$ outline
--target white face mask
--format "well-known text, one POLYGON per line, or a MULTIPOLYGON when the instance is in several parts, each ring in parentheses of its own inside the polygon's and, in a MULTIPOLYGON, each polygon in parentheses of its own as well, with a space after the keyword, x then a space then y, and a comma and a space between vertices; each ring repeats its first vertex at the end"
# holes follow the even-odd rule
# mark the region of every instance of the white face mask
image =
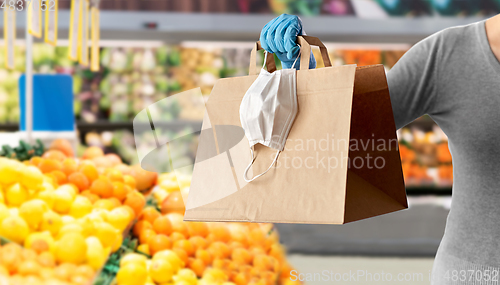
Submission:
MULTIPOLYGON (((246 136, 250 144, 250 148, 252 160, 244 173, 244 178, 246 182, 250 182, 263 175, 268 172, 277 160, 279 154, 283 149, 291 127, 298 111, 296 91, 296 71, 294 68, 296 59, 291 69, 283 69, 270 73, 263 68, 257 78, 247 91, 241 102, 240 109, 240 120, 246 136), (247 173, 255 159, 253 149, 254 145, 258 143, 277 150, 274 160, 266 171, 250 179, 247 178, 247 173)), ((264 65, 267 59, 267 52, 265 52, 264 65)))

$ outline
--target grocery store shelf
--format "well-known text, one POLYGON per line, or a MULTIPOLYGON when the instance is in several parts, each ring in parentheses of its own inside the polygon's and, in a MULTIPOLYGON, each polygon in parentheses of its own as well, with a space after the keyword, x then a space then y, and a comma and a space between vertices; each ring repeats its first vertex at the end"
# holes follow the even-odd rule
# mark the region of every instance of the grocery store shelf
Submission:
MULTIPOLYGON (((158 40, 166 42, 178 42, 187 40, 220 41, 253 41, 258 39, 261 28, 276 15, 267 14, 215 14, 159 12, 101 11, 101 38, 107 40, 158 40), (146 28, 150 25, 156 28, 146 28)), ((438 17, 440 16, 411 18, 403 17, 392 17, 385 19, 363 19, 352 16, 318 16, 314 17, 303 17, 303 22, 308 34, 319 37, 324 41, 347 42, 384 43, 414 43, 435 32, 453 26, 468 24, 485 19, 481 17, 438 17)), ((69 11, 62 9, 59 13, 59 37, 67 40, 69 23, 69 11)), ((25 12, 19 12, 17 18, 17 27, 22 31, 25 26, 25 12)), ((4 13, 0 13, 1 20, 4 13)))
POLYGON ((441 196, 451 196, 452 194, 452 188, 450 187, 442 187, 422 186, 418 187, 412 186, 406 188, 406 192, 408 196, 424 196, 428 195, 441 196))
MULTIPOLYGON (((81 132, 88 132, 92 131, 99 132, 105 131, 124 130, 133 130, 133 126, 132 122, 119 122, 99 121, 94 123, 80 122, 77 123, 77 129, 81 132)), ((201 121, 177 121, 175 122, 166 122, 154 125, 157 127, 161 127, 163 129, 170 129, 176 131, 186 127, 190 127, 194 129, 201 129, 201 121)), ((16 123, 7 123, 0 125, 0 131, 18 131, 20 126, 16 123)), ((140 124, 140 129, 148 129, 140 124)), ((147 124, 149 127, 149 123, 144 123, 147 124)))
MULTIPOLYGON (((98 132, 103 131, 126 130, 133 131, 133 122, 116 122, 100 121, 92 123, 80 122, 77 123, 77 127, 80 132, 85 132, 94 131, 98 132)), ((190 127, 196 130, 201 128, 202 121, 174 121, 176 122, 171 122, 155 123, 155 127, 158 127, 164 129, 170 129, 173 131, 177 131, 183 128, 190 127)), ((147 123, 137 125, 135 126, 139 126, 139 129, 149 129, 150 124, 147 123)))
POLYGON ((0 131, 5 131, 9 132, 18 131, 19 129, 19 124, 17 123, 5 123, 0 125, 0 131))

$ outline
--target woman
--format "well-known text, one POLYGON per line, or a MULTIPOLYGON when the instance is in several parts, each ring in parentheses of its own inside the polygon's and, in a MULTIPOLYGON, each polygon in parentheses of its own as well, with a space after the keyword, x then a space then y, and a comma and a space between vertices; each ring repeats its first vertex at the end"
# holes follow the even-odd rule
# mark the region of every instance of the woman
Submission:
MULTIPOLYGON (((389 72, 387 77, 396 126, 400 128, 426 113, 442 128, 449 138, 449 146, 453 157, 454 177, 452 204, 447 220, 446 229, 435 259, 432 274, 432 284, 500 284, 500 149, 498 145, 500 138, 500 62, 500 15, 490 19, 464 26, 449 28, 432 35, 412 47, 389 72)), ((302 24, 298 17, 284 14, 268 23, 262 31, 260 40, 264 49, 278 55, 284 68, 290 68, 291 64, 298 53, 299 47, 295 44, 296 36, 303 33, 302 24)), ((310 69, 315 67, 315 62, 311 61, 310 69)))

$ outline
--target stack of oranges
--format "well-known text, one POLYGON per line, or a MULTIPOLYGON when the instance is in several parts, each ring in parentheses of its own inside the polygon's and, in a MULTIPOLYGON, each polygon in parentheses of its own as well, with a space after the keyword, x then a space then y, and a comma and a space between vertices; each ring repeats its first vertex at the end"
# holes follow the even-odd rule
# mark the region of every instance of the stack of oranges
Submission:
MULTIPOLYGON (((137 223, 133 226, 133 234, 139 241, 138 251, 152 256, 152 260, 143 269, 139 266, 121 267, 119 276, 133 275, 145 277, 139 280, 134 280, 135 284, 235 284, 239 285, 248 284, 293 284, 289 277, 291 269, 285 258, 285 250, 279 242, 278 234, 271 224, 239 223, 217 223, 183 222, 184 206, 182 196, 182 189, 189 186, 183 181, 177 181, 174 175, 166 174, 159 177, 159 185, 170 185, 168 189, 164 188, 165 193, 159 194, 162 190, 157 187, 153 193, 155 197, 164 197, 160 211, 153 207, 145 207, 139 215, 137 223), (157 258, 166 254, 176 254, 181 264, 158 265, 157 258), (172 268, 163 280, 156 278, 155 271, 156 266, 163 266, 167 268, 172 268), (166 183, 164 179, 171 179, 170 183, 166 183), (134 270, 142 274, 133 274, 134 270)), ((118 285, 128 285, 129 278, 117 278, 118 285)))

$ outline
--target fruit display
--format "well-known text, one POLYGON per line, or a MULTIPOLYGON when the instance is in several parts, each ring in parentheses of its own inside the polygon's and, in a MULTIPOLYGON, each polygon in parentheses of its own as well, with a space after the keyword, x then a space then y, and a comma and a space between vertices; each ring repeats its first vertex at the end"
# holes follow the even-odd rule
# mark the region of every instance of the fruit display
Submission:
MULTIPOLYGON (((396 63, 404 54, 407 51, 398 47, 395 49, 378 48, 380 49, 366 49, 361 46, 358 48, 353 47, 351 48, 345 48, 341 46, 339 47, 328 48, 329 52, 329 55, 333 65, 357 64, 359 66, 382 64, 388 69, 392 68, 396 63)), ((325 67, 321 58, 320 49, 313 49, 313 53, 317 61, 317 68, 325 67)))
POLYGON ((36 156, 41 156, 44 152, 44 147, 43 143, 39 140, 36 141, 35 145, 31 145, 22 140, 19 142, 19 146, 15 147, 11 147, 10 145, 3 145, 0 149, 0 157, 13 158, 21 161, 28 160, 36 156))
MULTIPOLYGON (((160 100, 183 91, 199 87, 203 95, 208 96, 216 81, 225 77, 246 75, 248 71, 248 56, 252 45, 227 45, 186 43, 181 45, 167 45, 147 47, 138 42, 136 47, 103 47, 101 53, 101 72, 92 72, 67 59, 67 47, 54 47, 43 44, 34 44, 33 51, 35 72, 48 74, 59 73, 70 74, 73 78, 75 113, 77 120, 91 123, 104 121, 121 122, 131 122, 138 112, 160 100)), ((14 71, 0 70, 0 120, 0 124, 8 122, 18 122, 19 116, 18 79, 24 69, 24 65, 18 65, 14 71)), ((355 63, 362 65, 374 64, 383 62, 390 68, 405 51, 394 54, 394 51, 369 50, 330 49, 330 56, 336 60, 336 64, 355 63)), ((165 121, 176 120, 200 121, 205 107, 190 101, 172 100, 169 104, 165 104, 159 112, 165 121)), ((23 47, 16 48, 16 63, 24 61, 23 47)), ((319 58, 319 51, 315 50, 315 56, 319 58)), ((322 67, 322 61, 318 60, 318 67, 322 67)))
POLYGON ((451 187, 453 178, 452 158, 448 148, 448 140, 445 134, 436 126, 433 130, 425 132, 415 128, 411 129, 407 128, 402 129, 399 133, 400 145, 400 152, 405 183, 407 187, 435 186, 440 187, 451 187))
POLYGON ((132 236, 138 240, 137 253, 129 253, 120 260, 120 268, 116 276, 117 285, 190 284, 292 284, 301 283, 290 281, 291 265, 285 260, 285 249, 279 242, 279 236, 272 224, 236 223, 207 223, 183 221, 184 201, 187 197, 190 183, 190 175, 160 174, 157 185, 151 191, 152 205, 145 207, 141 212, 137 221, 132 230, 132 236))
POLYGON ((46 251, 39 247, 35 249, 24 248, 15 243, 6 243, 0 247, 0 254, 1 258, 0 267, 0 284, 18 285, 33 284, 77 284, 90 284, 97 271, 91 266, 87 264, 76 264, 67 262, 61 263, 57 263, 54 256, 50 251, 46 251))
MULTIPOLYGON (((128 164, 134 165, 139 163, 137 152, 137 148, 149 150, 156 147, 154 138, 150 132, 136 133, 136 138, 130 130, 120 130, 112 132, 92 132, 86 133, 83 143, 89 146, 98 146, 108 152, 116 153, 124 161, 128 164), (139 145, 135 145, 138 141, 139 145)), ((175 145, 170 145, 170 154, 166 149, 162 149, 158 156, 163 157, 167 157, 183 165, 188 165, 193 164, 198 144, 198 135, 192 127, 182 127, 179 131, 170 131, 161 136, 170 141, 174 141, 175 145)), ((157 161, 156 165, 158 169, 163 169, 170 170, 170 162, 167 158, 157 161)), ((82 153, 85 148, 81 145, 82 153)))
MULTIPOLYGON (((11 251, 16 250, 18 257, 7 271, 12 278, 24 280, 22 284, 33 284, 26 280, 38 279, 50 284, 86 284, 104 264, 110 253, 117 251, 122 244, 123 238, 146 203, 145 197, 137 190, 146 190, 155 184, 157 175, 143 170, 139 167, 124 165, 116 154, 105 155, 100 148, 90 147, 84 151, 82 158, 78 159, 67 156, 72 150, 63 141, 56 141, 41 157, 37 156, 23 162, 14 159, 0 158, 0 236, 12 242, 23 246, 29 256, 26 270, 22 270, 22 251, 8 247, 11 251), (71 274, 81 269, 84 275, 71 274), (60 283, 50 283, 57 277, 60 283)), ((3 248, 1 250, 2 262, 6 262, 5 255, 10 253, 3 248)))

